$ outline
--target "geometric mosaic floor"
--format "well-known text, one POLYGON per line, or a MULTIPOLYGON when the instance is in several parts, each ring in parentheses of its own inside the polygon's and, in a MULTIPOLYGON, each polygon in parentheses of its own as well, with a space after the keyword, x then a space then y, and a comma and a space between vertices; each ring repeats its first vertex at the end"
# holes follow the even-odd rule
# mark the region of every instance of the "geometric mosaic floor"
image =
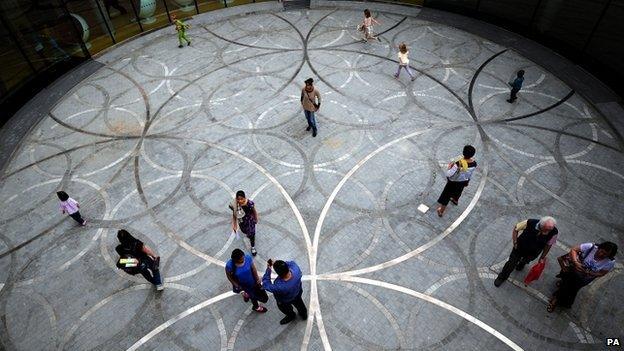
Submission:
POLYGON ((0 179, 0 333, 4 350, 351 350, 414 349, 463 350, 596 350, 624 323, 621 301, 624 284, 621 254, 615 270, 582 290, 573 309, 546 313, 546 302, 553 290, 558 266, 555 258, 577 243, 610 240, 623 247, 624 144, 589 103, 540 66, 499 45, 451 27, 402 15, 397 11, 374 11, 382 41, 361 42, 356 29, 361 10, 323 9, 252 14, 212 21, 210 12, 189 21, 193 46, 180 49, 170 27, 119 46, 99 59, 107 65, 74 88, 28 136, 0 179), (265 315, 257 315, 232 291, 222 269, 232 250, 245 244, 231 235, 228 203, 238 189, 245 190, 256 203, 259 214, 256 266, 263 273, 267 258, 295 259, 304 271, 304 297, 311 318, 284 326, 272 296, 265 315), (492 282, 511 250, 511 229, 517 221, 549 214, 558 219, 559 241, 551 251, 543 278, 526 288, 521 282, 526 272, 513 272, 509 282, 496 289, 492 282), (159 253, 166 289, 158 293, 139 276, 128 276, 114 267, 117 229, 124 227, 159 253), (436 200, 445 183, 443 168, 468 143, 476 146, 479 168, 457 207, 450 206, 442 219, 435 214, 436 200), (300 88, 307 77, 314 77, 323 100, 316 139, 307 131, 299 100, 300 88), (55 192, 61 188, 79 201, 89 224, 83 228, 59 213, 55 192), (407 43, 417 80, 394 79, 399 42, 407 43), (516 104, 507 104, 509 79, 519 68, 526 71, 524 87, 516 104), (430 209, 424 214, 417 209, 422 203, 430 209))

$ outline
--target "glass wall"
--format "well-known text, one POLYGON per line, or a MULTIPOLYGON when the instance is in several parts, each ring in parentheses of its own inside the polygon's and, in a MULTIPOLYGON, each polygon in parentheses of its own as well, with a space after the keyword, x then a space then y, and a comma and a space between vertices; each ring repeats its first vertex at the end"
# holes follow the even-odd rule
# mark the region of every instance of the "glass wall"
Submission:
POLYGON ((81 39, 74 19, 60 1, 54 0, 26 1, 12 0, 1 0, 0 5, 0 86, 1 124, 39 89, 47 85, 68 70, 87 59, 90 55, 81 39))
POLYGON ((518 0, 481 0, 479 4, 479 11, 488 15, 502 18, 516 25, 525 26, 530 23, 535 11, 535 9, 540 0, 524 0, 522 6, 518 6, 518 0))
POLYGON ((602 12, 608 0, 552 0, 543 2, 537 9, 535 18, 532 24, 532 29, 542 34, 547 37, 561 42, 574 48, 582 49, 592 33, 593 28, 600 18, 602 12))
POLYGON ((187 19, 200 13, 232 6, 252 3, 257 0, 0 0, 0 125, 4 124, 13 113, 41 89, 66 72, 88 59, 93 55, 122 41, 144 32, 170 25, 174 15, 180 19, 187 19))
POLYGON ((586 44, 585 52, 589 53, 595 60, 604 65, 608 70, 613 69, 620 78, 616 77, 620 87, 621 82, 624 78, 624 45, 623 41, 624 31, 624 0, 611 1, 611 2, 604 14, 604 16, 595 27, 595 31, 586 44))
POLYGON ((59 0, 63 2, 77 26, 90 54, 94 54, 115 44, 143 32, 164 27, 171 24, 173 15, 179 19, 187 19, 197 14, 230 6, 257 2, 253 0, 59 0))
POLYGON ((610 86, 619 96, 624 96, 624 86, 620 83, 624 78, 624 0, 425 0, 424 6, 455 12, 487 21, 514 31, 542 43, 584 67, 610 86))
MULTIPOLYGON (((1 124, 20 106, 39 90, 61 75, 93 55, 122 41, 144 32, 170 25, 172 14, 183 20, 204 12, 263 0, 0 0, 0 98, 1 124)), ((623 87, 620 83, 624 77, 624 0, 424 0, 394 0, 398 2, 438 8, 476 17, 510 29, 543 43, 579 63, 611 85, 620 95, 624 95, 623 87)))

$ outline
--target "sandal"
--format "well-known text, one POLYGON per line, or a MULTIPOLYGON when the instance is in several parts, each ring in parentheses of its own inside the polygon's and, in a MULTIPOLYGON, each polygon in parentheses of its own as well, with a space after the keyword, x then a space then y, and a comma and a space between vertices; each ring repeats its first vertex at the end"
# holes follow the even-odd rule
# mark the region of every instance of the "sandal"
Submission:
POLYGON ((556 299, 552 298, 554 299, 551 299, 547 307, 547 311, 550 313, 554 312, 556 305, 556 299))
POLYGON ((269 310, 266 307, 262 306, 258 306, 257 308, 253 308, 253 310, 259 313, 265 313, 269 310))
POLYGON ((443 211, 441 211, 441 208, 438 208, 436 211, 438 216, 441 217, 443 216, 443 211))

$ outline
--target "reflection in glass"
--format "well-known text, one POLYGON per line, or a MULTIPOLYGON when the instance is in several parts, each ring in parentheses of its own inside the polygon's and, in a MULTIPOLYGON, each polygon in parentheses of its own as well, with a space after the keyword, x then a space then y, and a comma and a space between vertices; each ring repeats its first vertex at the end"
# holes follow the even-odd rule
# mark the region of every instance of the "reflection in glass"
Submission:
MULTIPOLYGON (((0 92, 3 97, 14 88, 38 75, 64 65, 67 69, 93 54, 145 31, 171 26, 171 15, 184 20, 197 14, 232 6, 267 0, 6 0, 0 0, 0 92)), ((613 71, 612 79, 621 80, 624 75, 622 60, 623 29, 624 0, 425 0, 424 5, 478 16, 528 35, 535 35, 537 40, 549 43, 550 47, 565 46, 568 54, 586 57, 606 66, 602 69, 613 71)), ((422 4, 424 0, 403 0, 399 2, 422 4)))
POLYGON ((232 4, 231 4, 233 0, 197 0, 198 7, 200 13, 214 10, 224 8, 225 6, 225 1, 227 1, 228 6, 232 6, 232 4))
POLYGON ((139 0, 138 2, 139 16, 141 23, 146 24, 151 24, 155 23, 157 19, 154 16, 155 12, 156 14, 157 4, 156 0, 139 0))
POLYGON ((104 0, 104 7, 105 14, 109 19, 111 30, 114 31, 116 43, 132 37, 138 34, 143 30, 140 21, 136 20, 140 17, 135 2, 128 0, 123 1, 115 0, 104 0))

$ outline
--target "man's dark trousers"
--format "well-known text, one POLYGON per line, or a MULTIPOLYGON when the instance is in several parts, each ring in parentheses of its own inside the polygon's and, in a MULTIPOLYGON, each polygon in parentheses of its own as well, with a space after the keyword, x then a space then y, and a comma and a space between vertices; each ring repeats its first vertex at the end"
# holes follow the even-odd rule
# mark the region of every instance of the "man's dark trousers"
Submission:
POLYGON ((514 248, 511 253, 508 260, 504 266, 501 272, 499 273, 498 278, 506 280, 514 269, 519 263, 524 265, 535 259, 538 256, 530 256, 525 253, 518 248, 514 248))
POLYGON ((293 309, 293 305, 298 310, 299 314, 302 318, 307 318, 307 309, 302 299, 302 295, 303 291, 301 291, 293 301, 287 302, 281 302, 277 301, 277 305, 280 311, 288 317, 292 318, 296 317, 295 313, 293 309))

